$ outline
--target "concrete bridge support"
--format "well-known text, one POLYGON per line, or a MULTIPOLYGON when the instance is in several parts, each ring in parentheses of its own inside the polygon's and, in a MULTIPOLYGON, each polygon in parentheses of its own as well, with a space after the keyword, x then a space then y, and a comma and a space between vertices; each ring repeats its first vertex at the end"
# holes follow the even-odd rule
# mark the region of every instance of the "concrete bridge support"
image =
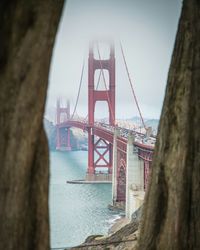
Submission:
POLYGON ((118 149, 117 148, 117 138, 119 135, 119 130, 116 128, 115 127, 113 142, 113 161, 112 178, 112 203, 114 207, 117 199, 117 168, 118 164, 117 160, 118 162, 117 153, 118 149))
POLYGON ((144 190, 143 185, 144 187, 143 181, 144 169, 142 168, 138 158, 137 152, 135 152, 133 143, 134 141, 134 137, 131 133, 128 138, 127 149, 127 158, 126 163, 127 161, 126 170, 126 203, 125 207, 126 217, 130 219, 133 212, 139 208, 142 205, 144 196, 144 190))

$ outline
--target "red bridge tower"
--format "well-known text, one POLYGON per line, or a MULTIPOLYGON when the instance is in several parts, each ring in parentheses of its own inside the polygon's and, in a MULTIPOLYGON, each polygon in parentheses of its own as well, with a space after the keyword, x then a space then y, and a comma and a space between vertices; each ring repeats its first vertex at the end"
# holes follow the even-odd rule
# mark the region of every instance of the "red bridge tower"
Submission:
POLYGON ((89 119, 88 138, 88 177, 95 176, 95 174, 100 173, 99 169, 102 168, 107 169, 107 173, 110 174, 112 173, 112 155, 113 147, 111 143, 109 143, 101 138, 95 137, 93 132, 95 105, 97 101, 103 101, 107 102, 109 110, 109 125, 115 126, 115 60, 114 45, 109 43, 110 50, 110 54, 109 59, 105 60, 101 60, 98 46, 95 42, 91 43, 89 51, 88 68, 88 115, 89 119), (95 89, 95 71, 100 69, 106 86, 104 74, 105 70, 107 70, 109 74, 109 82, 108 87, 105 86, 106 90, 99 90, 95 89), (98 60, 94 58, 94 47, 96 44, 99 56, 98 60))
POLYGON ((70 127, 63 127, 60 125, 70 119, 70 105, 68 100, 67 105, 67 107, 61 107, 60 99, 57 100, 56 115, 56 133, 57 131, 56 138, 56 150, 67 151, 71 151, 70 136, 70 127))

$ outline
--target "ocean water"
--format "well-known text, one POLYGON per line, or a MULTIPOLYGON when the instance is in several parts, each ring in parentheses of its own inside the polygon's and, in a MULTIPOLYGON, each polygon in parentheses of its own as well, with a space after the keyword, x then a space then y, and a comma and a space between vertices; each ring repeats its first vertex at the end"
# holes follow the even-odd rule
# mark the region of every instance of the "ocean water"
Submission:
POLYGON ((50 221, 51 243, 51 248, 71 247, 79 244, 83 242, 87 236, 94 234, 106 234, 115 220, 119 218, 119 214, 114 213, 108 210, 107 206, 111 203, 111 184, 67 184, 66 180, 84 179, 87 165, 87 151, 73 151, 71 152, 50 152, 50 175, 51 173, 50 181, 50 221))

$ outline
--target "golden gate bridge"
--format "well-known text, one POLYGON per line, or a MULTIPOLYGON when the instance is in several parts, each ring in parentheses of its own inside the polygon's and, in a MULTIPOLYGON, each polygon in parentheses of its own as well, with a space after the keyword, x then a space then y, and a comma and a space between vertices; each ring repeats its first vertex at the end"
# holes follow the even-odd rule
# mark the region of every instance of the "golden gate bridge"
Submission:
POLYGON ((122 55, 134 100, 144 127, 147 133, 141 133, 135 130, 124 128, 117 125, 115 114, 115 89, 116 85, 115 78, 115 53, 114 44, 110 41, 109 46, 110 55, 108 59, 102 59, 97 40, 90 43, 88 63, 88 114, 85 119, 75 118, 75 115, 80 95, 83 78, 84 64, 83 64, 78 92, 74 109, 72 115, 70 113, 70 106, 69 101, 65 107, 61 105, 60 99, 57 100, 56 115, 56 126, 57 130, 56 139, 56 149, 62 151, 67 151, 71 150, 70 139, 70 128, 74 127, 88 132, 88 166, 85 180, 89 182, 99 182, 112 181, 113 199, 113 203, 121 202, 125 202, 127 198, 127 185, 135 184, 135 187, 146 189, 148 181, 154 148, 154 137, 152 141, 152 136, 149 129, 145 127, 145 124, 133 86, 126 61, 123 49, 121 43, 120 46, 122 55), (95 106, 97 101, 103 101, 108 103, 108 116, 109 118, 107 123, 98 122, 94 120, 95 106), (136 173, 139 170, 134 165, 133 158, 133 154, 137 154, 138 159, 143 162, 142 166, 143 180, 142 184, 140 179, 136 173), (105 89, 98 89, 100 79, 102 75, 105 89), (100 70, 98 81, 95 88, 95 70, 100 70), (98 53, 98 60, 94 56, 94 51, 95 45, 98 53), (109 79, 106 83, 105 70, 109 72, 109 79), (98 171, 102 168, 105 171, 98 171), (63 115, 64 120, 60 119, 63 115))

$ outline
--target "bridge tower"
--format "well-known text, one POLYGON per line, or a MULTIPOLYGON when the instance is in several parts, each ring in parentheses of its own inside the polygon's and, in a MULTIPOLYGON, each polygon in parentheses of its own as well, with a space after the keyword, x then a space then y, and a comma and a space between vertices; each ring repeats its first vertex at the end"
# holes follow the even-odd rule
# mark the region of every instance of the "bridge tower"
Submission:
POLYGON ((67 101, 67 105, 66 107, 62 107, 61 104, 60 99, 57 99, 56 114, 56 150, 65 151, 71 151, 70 136, 70 127, 62 127, 62 123, 63 123, 70 119, 70 105, 69 101, 67 101))
POLYGON ((112 144, 100 138, 95 138, 93 131, 94 121, 95 105, 97 101, 102 101, 107 102, 109 111, 109 125, 115 126, 115 60, 114 45, 109 42, 110 55, 108 59, 104 60, 100 59, 100 53, 98 59, 94 58, 94 49, 96 44, 98 50, 98 43, 94 42, 90 44, 89 52, 88 67, 88 116, 89 120, 88 137, 88 168, 87 173, 89 177, 97 175, 97 169, 102 168, 107 168, 107 173, 111 175, 112 171, 112 153, 113 149, 112 144), (107 70, 109 74, 109 83, 107 89, 103 90, 99 90, 95 89, 95 71, 100 69, 103 76, 105 70, 107 70))

